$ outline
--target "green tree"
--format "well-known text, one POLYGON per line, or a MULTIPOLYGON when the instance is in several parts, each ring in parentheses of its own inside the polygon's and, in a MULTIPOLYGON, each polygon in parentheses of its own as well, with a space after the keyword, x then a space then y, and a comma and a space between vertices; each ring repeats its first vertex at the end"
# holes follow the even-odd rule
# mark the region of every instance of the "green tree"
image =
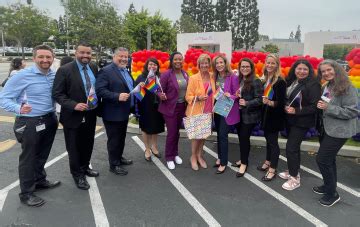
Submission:
POLYGON ((215 18, 214 14, 215 10, 215 6, 212 4, 212 0, 183 0, 183 2, 181 6, 182 8, 182 15, 190 16, 192 20, 196 21, 199 26, 200 26, 202 32, 205 32, 214 31, 214 24, 215 18))
POLYGON ((227 0, 217 0, 216 4, 215 5, 215 17, 214 26, 216 31, 228 31, 229 29, 229 16, 228 12, 229 6, 228 8, 229 1, 227 0))
POLYGON ((132 14, 137 13, 137 12, 133 3, 131 3, 128 10, 128 13, 132 14))
POLYGON ((5 32, 7 38, 11 38, 16 40, 22 51, 22 56, 24 59, 24 47, 30 47, 46 42, 49 37, 57 34, 56 22, 48 17, 46 13, 38 9, 31 5, 15 4, 5 7, 0 7, 0 21, 5 32))
POLYGON ((101 51, 105 48, 115 48, 119 46, 124 46, 129 42, 128 37, 121 31, 123 30, 121 18, 117 13, 114 7, 106 0, 61 0, 61 2, 64 7, 68 17, 69 17, 69 36, 71 43, 75 44, 81 41, 87 42, 95 48, 97 55, 97 60, 99 59, 101 51))
POLYGON ((262 50, 265 52, 274 53, 279 53, 279 47, 277 45, 270 43, 268 44, 266 44, 263 48, 262 46, 262 50))
POLYGON ((201 30, 200 26, 189 16, 187 15, 181 15, 180 19, 175 22, 174 25, 175 30, 176 28, 177 33, 193 33, 200 32, 201 30))
POLYGON ((156 49, 164 51, 173 51, 176 47, 176 31, 172 24, 170 20, 163 18, 160 12, 156 12, 154 16, 150 16, 148 11, 145 9, 140 9, 142 10, 136 13, 126 13, 124 19, 124 28, 123 32, 129 37, 128 47, 133 51, 140 49, 146 49, 147 35, 147 28, 151 26, 152 36, 152 49, 156 49))
POLYGON ((354 48, 354 45, 348 44, 338 44, 340 45, 334 44, 326 44, 328 45, 324 45, 324 50, 323 57, 326 59, 341 60, 345 60, 345 56, 354 48))

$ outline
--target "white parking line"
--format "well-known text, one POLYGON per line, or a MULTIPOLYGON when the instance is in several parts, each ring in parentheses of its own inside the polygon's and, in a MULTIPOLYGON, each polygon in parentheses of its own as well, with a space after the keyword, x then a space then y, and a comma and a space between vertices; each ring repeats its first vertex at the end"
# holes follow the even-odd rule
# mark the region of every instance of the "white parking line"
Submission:
MULTIPOLYGON (((16 180, 16 181, 12 183, 4 188, 0 190, 0 212, 2 212, 5 201, 10 190, 11 190, 19 185, 19 180, 16 180)), ((45 164, 45 168, 47 168, 55 163, 61 159, 68 155, 67 152, 64 152, 53 159, 49 161, 45 164)), ((94 138, 96 138, 104 134, 104 132, 100 132, 96 134, 94 138)))
MULTIPOLYGON (((109 223, 105 210, 101 197, 95 178, 91 177, 88 177, 87 180, 90 186, 89 193, 91 204, 95 222, 95 225, 101 227, 110 227, 109 223)), ((91 163, 90 166, 91 168, 91 163)))
MULTIPOLYGON (((338 187, 351 194, 357 197, 360 197, 360 192, 356 191, 349 187, 341 183, 337 182, 337 187, 338 187)), ((323 179, 321 174, 317 172, 302 165, 300 165, 300 168, 305 171, 321 179, 323 179)), ((279 158, 284 161, 287 162, 287 158, 281 155, 280 156, 279 158)))
MULTIPOLYGON (((255 178, 248 173, 244 175, 244 179, 245 178, 260 188, 291 209, 299 215, 301 216, 316 226, 322 227, 329 226, 323 222, 315 217, 311 214, 293 202, 289 200, 274 190, 255 178)), ((204 146, 204 151, 211 155, 212 157, 217 158, 217 154, 206 146, 204 146)), ((238 168, 236 168, 232 167, 230 162, 228 162, 228 167, 234 171, 238 171, 238 168)))
MULTIPOLYGON (((153 157, 152 160, 153 162, 161 171, 168 179, 184 198, 194 209, 202 218, 209 226, 222 226, 217 221, 206 209, 191 193, 191 192, 187 190, 183 184, 170 172, 158 158, 153 157)), ((145 147, 143 143, 137 136, 133 136, 132 139, 140 146, 142 150, 145 150, 145 147)))

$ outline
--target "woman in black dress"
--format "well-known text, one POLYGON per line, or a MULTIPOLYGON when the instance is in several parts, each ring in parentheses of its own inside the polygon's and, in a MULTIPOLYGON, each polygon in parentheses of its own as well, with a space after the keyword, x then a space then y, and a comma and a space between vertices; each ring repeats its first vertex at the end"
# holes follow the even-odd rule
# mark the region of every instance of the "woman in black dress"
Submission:
MULTIPOLYGON (((158 108, 159 100, 156 94, 150 91, 146 90, 146 93, 144 97, 141 101, 137 103, 139 116, 139 126, 142 131, 143 138, 145 145, 145 161, 151 161, 151 153, 160 158, 161 156, 157 148, 157 134, 164 132, 164 121, 161 113, 158 112, 158 108)), ((160 69, 159 62, 154 58, 149 58, 146 62, 142 74, 136 79, 136 85, 142 82, 146 81, 146 85, 149 81, 149 79, 147 80, 148 75, 151 70, 153 71, 156 77, 160 77, 159 67, 160 69)))

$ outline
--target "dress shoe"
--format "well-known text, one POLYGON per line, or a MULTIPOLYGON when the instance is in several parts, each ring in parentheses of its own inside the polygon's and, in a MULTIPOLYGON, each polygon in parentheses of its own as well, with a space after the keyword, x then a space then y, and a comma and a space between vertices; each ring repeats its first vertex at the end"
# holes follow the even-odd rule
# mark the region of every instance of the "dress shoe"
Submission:
POLYGON ((236 167, 239 168, 241 164, 237 164, 236 162, 231 164, 232 167, 236 167))
POLYGON ((85 175, 89 177, 98 177, 99 176, 99 172, 89 168, 85 170, 85 175))
MULTIPOLYGON (((223 174, 225 172, 226 168, 226 165, 225 167, 221 172, 218 168, 217 171, 214 173, 219 174, 223 174)), ((219 164, 219 166, 220 166, 220 165, 219 164)))
POLYGON ((78 188, 82 190, 87 190, 91 187, 90 186, 87 181, 85 177, 81 177, 77 179, 74 178, 75 183, 78 188))
POLYGON ((243 177, 247 170, 247 166, 246 165, 245 171, 243 173, 239 172, 236 173, 236 177, 239 178, 239 177, 243 177))
POLYGON ((216 163, 215 163, 213 166, 213 168, 217 168, 221 165, 216 163))
POLYGON ((21 195, 20 198, 21 203, 22 203, 28 206, 34 207, 38 207, 42 206, 45 202, 46 201, 41 198, 31 193, 32 194, 25 195, 21 195))
POLYGON ((265 163, 261 164, 263 165, 257 166, 257 170, 264 172, 268 170, 270 166, 269 164, 265 163))
POLYGON ((115 167, 110 167, 110 172, 112 172, 116 174, 117 175, 127 175, 128 173, 129 172, 125 169, 119 166, 113 166, 115 167))
POLYGON ((207 164, 204 159, 200 158, 202 159, 198 159, 198 162, 201 167, 205 169, 207 169, 207 164))
POLYGON ((144 159, 149 162, 151 161, 151 151, 147 152, 147 150, 145 150, 144 153, 144 159), (147 153, 150 153, 149 157, 148 155, 147 157, 147 153))
POLYGON ((51 181, 45 180, 41 182, 36 184, 35 187, 35 191, 43 190, 47 189, 51 189, 56 187, 60 185, 62 183, 59 181, 51 181))
POLYGON ((156 157, 160 159, 162 157, 160 153, 159 152, 158 150, 156 154, 151 148, 151 150, 152 154, 156 157))
POLYGON ((133 161, 129 159, 123 158, 123 156, 120 160, 120 165, 129 165, 133 164, 133 161))
POLYGON ((262 181, 269 181, 273 180, 276 176, 276 171, 269 171, 265 174, 266 175, 262 177, 262 181), (269 174, 273 174, 273 176, 271 177, 269 177, 269 174))

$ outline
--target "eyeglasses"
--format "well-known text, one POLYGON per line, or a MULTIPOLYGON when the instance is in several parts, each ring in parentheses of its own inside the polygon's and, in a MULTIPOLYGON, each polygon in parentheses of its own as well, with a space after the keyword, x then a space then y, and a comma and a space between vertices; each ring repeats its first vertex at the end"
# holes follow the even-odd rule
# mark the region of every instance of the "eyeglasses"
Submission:
POLYGON ((244 69, 248 69, 252 67, 248 66, 242 66, 239 68, 244 69))

